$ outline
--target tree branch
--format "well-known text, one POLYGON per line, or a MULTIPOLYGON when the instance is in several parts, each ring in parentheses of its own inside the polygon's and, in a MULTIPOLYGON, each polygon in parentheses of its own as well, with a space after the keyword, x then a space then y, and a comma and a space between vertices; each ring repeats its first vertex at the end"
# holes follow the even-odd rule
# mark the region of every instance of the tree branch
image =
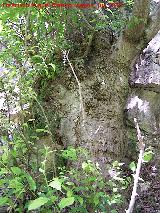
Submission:
POLYGON ((159 3, 153 13, 152 15, 151 13, 151 20, 147 29, 146 30, 146 39, 148 43, 159 31, 160 29, 160 1, 159 3))
POLYGON ((136 55, 140 53, 140 52, 144 47, 145 29, 148 21, 149 15, 150 1, 148 0, 135 0, 133 8, 132 16, 130 18, 126 27, 126 28, 120 37, 116 45, 117 49, 114 50, 116 51, 112 54, 112 58, 120 63, 125 63, 123 64, 129 65, 136 55))
POLYGON ((133 9, 132 15, 128 23, 123 35, 124 38, 131 42, 139 42, 144 33, 145 29, 149 16, 150 5, 150 1, 148 0, 135 0, 134 4, 133 9))

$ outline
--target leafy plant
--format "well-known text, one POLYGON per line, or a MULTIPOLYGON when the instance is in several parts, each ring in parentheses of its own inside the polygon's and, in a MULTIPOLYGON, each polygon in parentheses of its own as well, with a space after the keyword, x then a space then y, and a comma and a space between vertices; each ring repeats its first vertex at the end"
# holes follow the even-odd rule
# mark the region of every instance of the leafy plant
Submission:
MULTIPOLYGON (((88 212, 91 208, 93 212, 99 210, 104 211, 107 209, 109 211, 113 210, 113 206, 118 205, 123 202, 120 192, 127 187, 126 183, 128 183, 126 179, 120 177, 120 166, 122 165, 117 162, 113 163, 114 175, 107 183, 102 176, 101 171, 98 165, 89 160, 85 160, 86 156, 81 154, 87 152, 81 149, 75 150, 72 146, 62 152, 62 157, 68 158, 71 162, 75 162, 75 158, 70 158, 70 154, 73 153, 77 156, 83 157, 84 161, 77 172, 75 169, 69 170, 65 167, 61 168, 58 176, 48 180, 46 172, 47 156, 50 152, 49 147, 45 147, 45 153, 44 158, 39 169, 39 177, 37 180, 37 173, 34 173, 34 167, 30 174, 29 171, 24 171, 27 169, 25 164, 19 164, 20 166, 15 166, 14 159, 11 165, 7 164, 9 155, 5 149, 0 161, 1 168, 0 173, 1 177, 0 186, 3 190, 3 195, 0 201, 0 206, 7 205, 16 211, 24 211, 24 209, 28 209, 28 211, 39 209, 40 211, 54 209, 54 212, 61 212, 62 209, 67 209, 71 212, 88 212)), ((15 154, 16 158, 19 159, 20 157, 18 153, 15 154)))

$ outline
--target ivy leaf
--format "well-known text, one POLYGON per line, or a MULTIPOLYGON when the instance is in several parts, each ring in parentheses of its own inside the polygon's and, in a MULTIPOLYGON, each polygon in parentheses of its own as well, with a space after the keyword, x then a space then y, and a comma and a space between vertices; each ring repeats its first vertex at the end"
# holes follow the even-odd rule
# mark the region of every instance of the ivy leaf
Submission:
POLYGON ((31 201, 30 202, 28 206, 28 210, 32 210, 37 209, 44 205, 45 204, 49 201, 49 199, 45 197, 40 197, 36 199, 31 201))
POLYGON ((54 180, 48 185, 51 187, 58 190, 59 191, 61 191, 61 182, 58 178, 54 178, 54 180))
POLYGON ((129 166, 129 167, 134 173, 136 171, 136 167, 135 162, 131 162, 129 166))
POLYGON ((68 206, 72 205, 74 202, 74 197, 70 197, 68 198, 63 198, 58 205, 59 206, 61 210, 68 206))

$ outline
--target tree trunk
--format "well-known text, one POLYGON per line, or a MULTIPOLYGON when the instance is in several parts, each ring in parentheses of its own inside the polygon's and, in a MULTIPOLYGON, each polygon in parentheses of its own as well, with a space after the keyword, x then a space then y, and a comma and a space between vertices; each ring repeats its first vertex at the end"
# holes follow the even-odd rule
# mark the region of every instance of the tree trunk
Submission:
MULTIPOLYGON (((154 16, 153 23, 151 18, 149 23, 149 0, 136 0, 134 5, 132 17, 123 33, 117 42, 115 50, 114 51, 109 42, 108 44, 107 32, 101 31, 95 34, 90 49, 87 59, 81 65, 78 65, 73 62, 58 79, 54 83, 54 90, 52 98, 51 106, 61 117, 59 133, 61 137, 62 141, 65 146, 72 145, 76 147, 79 146, 87 148, 90 152, 93 160, 98 162, 104 169, 107 162, 125 157, 128 147, 127 148, 126 128, 124 122, 124 109, 130 89, 128 81, 132 63, 134 63, 134 58, 139 55, 141 51, 146 45, 149 40, 157 33, 160 28, 158 25, 156 29, 154 25, 158 23, 158 16, 154 16)), ((157 10, 155 14, 160 14, 157 10)))

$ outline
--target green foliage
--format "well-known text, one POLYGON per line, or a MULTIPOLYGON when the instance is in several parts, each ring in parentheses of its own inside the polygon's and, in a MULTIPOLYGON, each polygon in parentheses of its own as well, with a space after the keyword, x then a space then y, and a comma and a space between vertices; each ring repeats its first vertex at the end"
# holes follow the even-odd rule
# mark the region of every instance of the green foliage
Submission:
MULTIPOLYGON (((124 178, 120 176, 121 164, 115 161, 110 169, 110 170, 114 170, 114 174, 109 181, 104 180, 97 162, 95 165, 91 160, 87 160, 88 156, 86 150, 79 148, 78 150, 71 147, 67 150, 62 151, 62 157, 67 158, 66 154, 68 150, 68 159, 71 162, 75 162, 75 159, 70 157, 71 151, 76 156, 79 156, 80 159, 83 159, 82 163, 78 170, 65 168, 60 167, 58 176, 48 180, 46 174, 47 156, 50 152, 49 147, 45 147, 45 152, 44 159, 39 166, 39 174, 37 174, 37 169, 33 167, 31 171, 32 172, 26 171, 26 166, 23 160, 18 151, 12 158, 12 163, 8 164, 9 156, 6 149, 1 157, 0 162, 1 167, 0 172, 0 176, 3 177, 0 181, 0 187, 4 188, 3 195, 0 200, 0 206, 7 205, 15 211, 23 211, 26 209, 29 211, 39 209, 40 212, 52 210, 55 212, 61 212, 62 208, 71 212, 88 212, 88 206, 94 212, 98 210, 104 211, 106 210, 116 212, 115 207, 124 202, 120 192, 127 187, 129 182, 124 178), (14 166, 17 162, 14 162, 14 157, 15 155, 17 160, 21 157, 21 164, 14 166), (7 153, 7 160, 2 156, 7 153)), ((22 144, 18 145, 20 149, 22 144)), ((17 147, 16 142, 15 145, 17 147)))
POLYGON ((52 182, 49 183, 49 186, 59 191, 61 191, 61 187, 62 183, 60 182, 63 182, 58 179, 60 178, 54 178, 52 182))
POLYGON ((77 155, 76 150, 72 147, 68 147, 68 149, 66 150, 62 150, 62 157, 69 160, 73 160, 76 161, 77 159, 77 155))
POLYGON ((153 152, 153 148, 152 147, 148 147, 145 151, 143 157, 144 162, 150 162, 152 160, 154 153, 153 152))
POLYGON ((131 172, 135 172, 136 171, 136 167, 135 162, 131 162, 129 166, 129 168, 133 171, 131 172))
MULTIPOLYGON (((63 63, 64 61, 62 50, 70 50, 71 54, 76 58, 84 54, 84 51, 87 47, 88 39, 94 31, 101 29, 112 28, 116 35, 124 27, 127 17, 124 17, 123 12, 118 8, 104 11, 104 16, 102 16, 100 10, 90 9, 90 15, 88 16, 84 10, 84 12, 76 8, 72 9, 60 8, 55 8, 49 7, 40 9, 35 7, 24 8, 0 7, 0 28, 1 36, 0 41, 3 48, 0 54, 0 61, 3 67, 6 68, 6 72, 3 78, 3 83, 7 82, 7 86, 5 86, 5 91, 10 91, 8 100, 12 100, 16 97, 20 96, 21 106, 29 102, 30 104, 32 99, 30 92, 31 86, 38 94, 41 100, 47 96, 49 97, 51 88, 48 87, 48 83, 50 82, 60 74, 64 69, 63 63), (10 92, 17 89, 18 87, 21 95, 17 92, 10 92), (13 85, 13 79, 15 80, 13 85)), ((124 9, 127 11, 132 7, 132 1, 124 1, 125 5, 124 9)), ((29 3, 31 2, 21 0, 13 3, 29 3)), ((42 1, 37 1, 38 3, 42 3, 42 1)))
POLYGON ((30 203, 28 205, 28 210, 31 211, 29 210, 34 210, 39 208, 45 204, 49 201, 49 199, 45 197, 40 197, 32 201, 30 201, 30 203))
POLYGON ((64 208, 69 206, 73 204, 74 203, 74 199, 76 198, 73 197, 70 197, 66 198, 62 198, 62 199, 58 205, 60 209, 60 210, 64 209, 64 208))

